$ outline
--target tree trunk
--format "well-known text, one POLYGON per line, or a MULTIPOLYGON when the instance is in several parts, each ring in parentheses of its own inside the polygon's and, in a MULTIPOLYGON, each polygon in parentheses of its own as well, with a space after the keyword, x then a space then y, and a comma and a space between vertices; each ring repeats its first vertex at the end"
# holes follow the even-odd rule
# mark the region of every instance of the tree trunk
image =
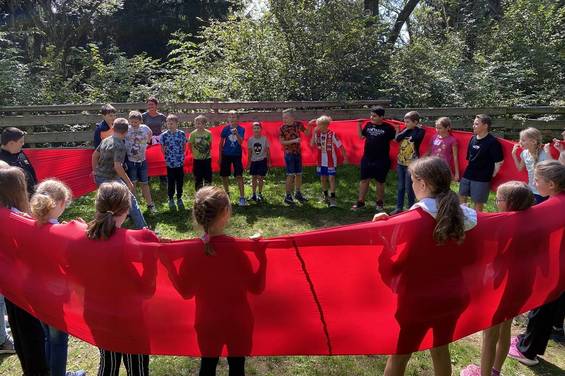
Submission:
POLYGON ((415 8, 419 2, 419 0, 408 0, 401 12, 399 14, 395 22, 387 40, 387 44, 391 49, 398 39, 401 31, 404 24, 408 19, 415 8))

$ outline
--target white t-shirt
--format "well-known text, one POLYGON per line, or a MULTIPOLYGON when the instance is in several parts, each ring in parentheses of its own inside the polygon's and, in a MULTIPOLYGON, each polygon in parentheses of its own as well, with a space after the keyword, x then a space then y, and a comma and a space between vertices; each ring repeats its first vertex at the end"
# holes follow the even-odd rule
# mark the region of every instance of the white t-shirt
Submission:
POLYGON ((266 137, 262 136, 258 138, 254 137, 248 138, 248 148, 251 149, 251 153, 250 157, 252 162, 260 161, 266 158, 267 148, 269 147, 269 143, 266 137))
MULTIPOLYGON (((412 206, 410 210, 420 207, 429 214, 435 219, 437 216, 438 211, 437 204, 437 200, 433 198, 424 198, 412 206)), ((460 205, 464 215, 464 230, 469 231, 477 225, 477 212, 473 209, 470 208, 465 205, 460 205)))
MULTIPOLYGON (((534 194, 540 195, 535 185, 534 178, 535 162, 534 158, 529 151, 526 149, 521 152, 520 156, 523 161, 527 171, 528 175, 528 185, 534 194)), ((540 162, 548 159, 547 153, 545 151, 541 150, 539 154, 538 161, 536 162, 540 162)))

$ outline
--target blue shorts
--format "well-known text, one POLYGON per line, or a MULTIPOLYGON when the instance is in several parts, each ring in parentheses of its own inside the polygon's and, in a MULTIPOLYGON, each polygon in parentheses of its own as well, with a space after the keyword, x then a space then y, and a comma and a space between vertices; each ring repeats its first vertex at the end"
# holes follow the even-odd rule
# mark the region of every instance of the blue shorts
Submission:
POLYGON ((334 167, 332 167, 318 166, 316 170, 317 175, 320 176, 335 176, 336 174, 336 168, 334 167))
POLYGON ((459 186, 459 195, 467 197, 471 197, 473 202, 483 204, 487 202, 489 194, 490 188, 490 182, 485 182, 475 181, 464 178, 461 178, 459 186))
POLYGON ((302 174, 302 165, 301 154, 297 154, 285 153, 284 160, 285 160, 286 170, 287 175, 298 175, 302 174))
POLYGON ((262 159, 264 160, 256 161, 252 161, 250 165, 250 175, 253 176, 262 176, 262 177, 266 176, 266 175, 268 171, 268 166, 267 159, 262 159))
POLYGON ((145 184, 148 183, 148 165, 146 160, 139 162, 131 162, 130 160, 126 161, 127 169, 127 174, 130 179, 133 182, 131 183, 140 182, 145 184))

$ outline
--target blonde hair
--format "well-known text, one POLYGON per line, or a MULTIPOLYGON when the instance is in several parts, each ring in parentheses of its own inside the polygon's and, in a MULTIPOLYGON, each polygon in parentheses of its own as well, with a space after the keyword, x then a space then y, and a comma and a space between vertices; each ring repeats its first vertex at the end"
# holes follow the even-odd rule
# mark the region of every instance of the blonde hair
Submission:
POLYGON ((30 201, 30 207, 32 216, 36 219, 39 224, 43 224, 47 223, 49 219, 48 215, 57 205, 57 204, 62 202, 66 205, 70 204, 72 197, 71 191, 67 185, 60 181, 55 179, 47 179, 41 183, 36 187, 36 191, 33 195, 30 201))
POLYGON ((229 197, 225 191, 221 188, 213 186, 205 186, 196 192, 193 207, 193 216, 194 220, 204 231, 204 235, 203 240, 205 244, 205 253, 208 255, 214 255, 215 253, 211 245, 208 241, 208 233, 211 226, 215 223, 218 218, 226 209, 231 211, 231 206, 229 197))
POLYGON ((437 119, 435 123, 436 125, 440 125, 447 129, 451 129, 452 127, 452 123, 449 117, 441 117, 437 119))
POLYGON ((133 110, 135 111, 130 111, 128 115, 128 119, 136 119, 140 121, 144 121, 143 120, 142 114, 138 111, 133 110))
POLYGON ((535 174, 546 181, 554 183, 556 187, 557 193, 565 191, 565 166, 559 162, 555 160, 546 160, 538 163, 535 167, 535 174))
POLYGON ((126 185, 120 182, 115 181, 113 182, 106 182, 100 185, 96 197, 96 211, 94 220, 88 223, 87 230, 87 237, 90 239, 107 239, 113 235, 116 229, 115 216, 119 216, 129 211, 130 207, 130 192, 126 185))
POLYGON ((3 168, 10 167, 10 165, 6 162, 2 160, 0 160, 0 169, 3 168))
POLYGON ((533 159, 534 159, 534 163, 538 163, 539 157, 540 154, 543 149, 543 138, 541 132, 537 129, 532 127, 528 127, 520 132, 520 138, 525 137, 533 140, 536 141, 536 150, 535 155, 532 155, 533 159))
POLYGON ((328 125, 331 123, 332 119, 331 117, 326 115, 323 115, 316 119, 316 124, 319 125, 328 125))
POLYGON ((465 237, 464 224, 464 215, 460 205, 458 195, 450 189, 452 177, 450 168, 444 160, 438 157, 425 157, 414 161, 410 164, 409 169, 413 179, 419 179, 423 180, 430 190, 436 200, 438 211, 436 218, 436 224, 433 234, 434 239, 439 245, 443 244, 448 240, 453 240, 458 243, 462 243, 465 237))
POLYGON ((208 120, 206 116, 204 115, 197 115, 199 116, 195 117, 194 122, 195 123, 202 120, 203 124, 207 124, 208 120))
POLYGON ((525 182, 517 181, 509 181, 500 185, 497 190, 497 195, 501 196, 505 200, 507 211, 521 211, 530 208, 534 203, 534 196, 530 188, 525 182))
POLYGON ((179 119, 177 115, 173 114, 169 114, 166 118, 167 121, 173 121, 178 123, 179 121, 179 119))
POLYGON ((4 207, 8 209, 14 208, 20 211, 29 213, 29 204, 26 180, 23 170, 17 167, 7 166, 9 167, 0 168, 0 206, 4 207))

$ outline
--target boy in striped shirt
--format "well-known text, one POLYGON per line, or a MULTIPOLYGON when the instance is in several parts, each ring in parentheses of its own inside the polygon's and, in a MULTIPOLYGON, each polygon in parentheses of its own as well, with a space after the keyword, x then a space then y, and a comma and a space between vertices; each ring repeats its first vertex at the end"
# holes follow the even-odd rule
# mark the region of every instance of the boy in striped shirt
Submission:
POLYGON ((315 120, 316 126, 314 130, 314 134, 311 140, 311 146, 318 148, 317 159, 317 175, 320 176, 325 202, 330 207, 337 207, 335 191, 336 183, 336 168, 338 163, 337 154, 337 149, 339 149, 343 157, 343 164, 347 163, 347 158, 345 148, 332 130, 328 129, 329 125, 332 120, 329 116, 324 115, 315 120), (329 180, 330 192, 328 195, 328 181, 329 180))

